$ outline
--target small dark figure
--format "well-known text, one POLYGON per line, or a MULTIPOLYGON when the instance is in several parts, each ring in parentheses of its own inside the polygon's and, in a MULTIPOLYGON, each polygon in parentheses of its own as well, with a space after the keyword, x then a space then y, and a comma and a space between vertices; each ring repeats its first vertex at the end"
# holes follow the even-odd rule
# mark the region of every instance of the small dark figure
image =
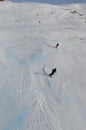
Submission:
POLYGON ((56 48, 58 48, 59 44, 58 42, 55 47, 56 48))
POLYGON ((52 68, 52 71, 49 75, 51 78, 53 74, 54 75, 55 72, 56 74, 56 68, 54 68, 53 70, 52 68))
POLYGON ((52 11, 51 14, 54 14, 52 11))
POLYGON ((41 21, 38 22, 41 24, 41 21))

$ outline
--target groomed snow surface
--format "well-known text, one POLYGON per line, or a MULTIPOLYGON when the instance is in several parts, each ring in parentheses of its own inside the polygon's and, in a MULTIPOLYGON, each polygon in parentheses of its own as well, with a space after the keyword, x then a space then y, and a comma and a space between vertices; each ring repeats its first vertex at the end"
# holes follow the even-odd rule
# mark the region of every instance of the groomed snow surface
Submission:
POLYGON ((53 5, 60 4, 64 4, 77 3, 86 3, 86 0, 10 0, 8 1, 17 2, 37 2, 42 3, 55 4, 53 5))
POLYGON ((27 2, 23 3, 15 3, 4 1, 6 2, 0 2, 0 130, 86 130, 86 4, 76 4, 60 5, 60 6, 44 4, 32 3, 27 2), (57 72, 51 79, 48 75, 53 68, 57 68, 57 72), (56 49, 55 47, 58 42, 60 46, 56 49))

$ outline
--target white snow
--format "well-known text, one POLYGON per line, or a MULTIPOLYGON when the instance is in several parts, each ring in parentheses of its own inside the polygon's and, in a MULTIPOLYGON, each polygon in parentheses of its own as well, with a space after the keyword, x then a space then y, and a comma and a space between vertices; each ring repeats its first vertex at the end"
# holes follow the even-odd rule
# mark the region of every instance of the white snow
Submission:
POLYGON ((53 5, 60 4, 64 4, 77 3, 86 3, 86 0, 11 0, 9 1, 16 2, 37 2, 42 3, 55 4, 53 5))
POLYGON ((58 5, 54 5, 34 3, 27 2, 15 3, 6 1, 4 2, 0 2, 0 130, 86 130, 86 4, 76 4, 58 5), (53 68, 57 68, 57 72, 51 79, 48 75, 53 68), (55 47, 58 42, 60 46, 56 49, 55 47))

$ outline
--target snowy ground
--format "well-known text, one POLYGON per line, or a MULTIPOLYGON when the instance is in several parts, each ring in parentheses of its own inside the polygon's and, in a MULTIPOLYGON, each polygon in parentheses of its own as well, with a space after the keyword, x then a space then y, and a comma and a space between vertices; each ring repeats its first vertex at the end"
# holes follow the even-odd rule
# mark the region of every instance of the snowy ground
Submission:
POLYGON ((60 6, 44 4, 32 3, 14 3, 4 1, 6 2, 0 2, 0 130, 86 130, 86 4, 78 4, 62 5, 60 6), (51 78, 47 75, 55 66, 57 69, 57 73, 51 78), (54 48, 57 42, 60 44, 58 49, 54 48))
POLYGON ((86 0, 10 0, 8 1, 17 2, 37 2, 42 3, 55 4, 53 5, 59 4, 63 4, 76 3, 86 3, 86 0))

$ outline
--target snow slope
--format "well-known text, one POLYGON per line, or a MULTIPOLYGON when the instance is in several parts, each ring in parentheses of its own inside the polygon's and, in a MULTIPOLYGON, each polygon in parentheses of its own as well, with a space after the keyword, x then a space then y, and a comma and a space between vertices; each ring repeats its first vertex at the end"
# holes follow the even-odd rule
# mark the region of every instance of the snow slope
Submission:
POLYGON ((62 5, 60 6, 44 4, 32 3, 13 3, 5 1, 6 2, 0 2, 0 130, 86 130, 86 82, 86 4, 78 4, 62 5), (57 73, 51 79, 48 75, 55 66, 57 69, 57 73), (54 48, 57 42, 61 43, 60 44, 58 49, 54 48))
POLYGON ((86 0, 11 0, 9 1, 16 2, 37 2, 42 3, 55 4, 53 5, 59 4, 63 4, 76 3, 86 3, 86 0))

